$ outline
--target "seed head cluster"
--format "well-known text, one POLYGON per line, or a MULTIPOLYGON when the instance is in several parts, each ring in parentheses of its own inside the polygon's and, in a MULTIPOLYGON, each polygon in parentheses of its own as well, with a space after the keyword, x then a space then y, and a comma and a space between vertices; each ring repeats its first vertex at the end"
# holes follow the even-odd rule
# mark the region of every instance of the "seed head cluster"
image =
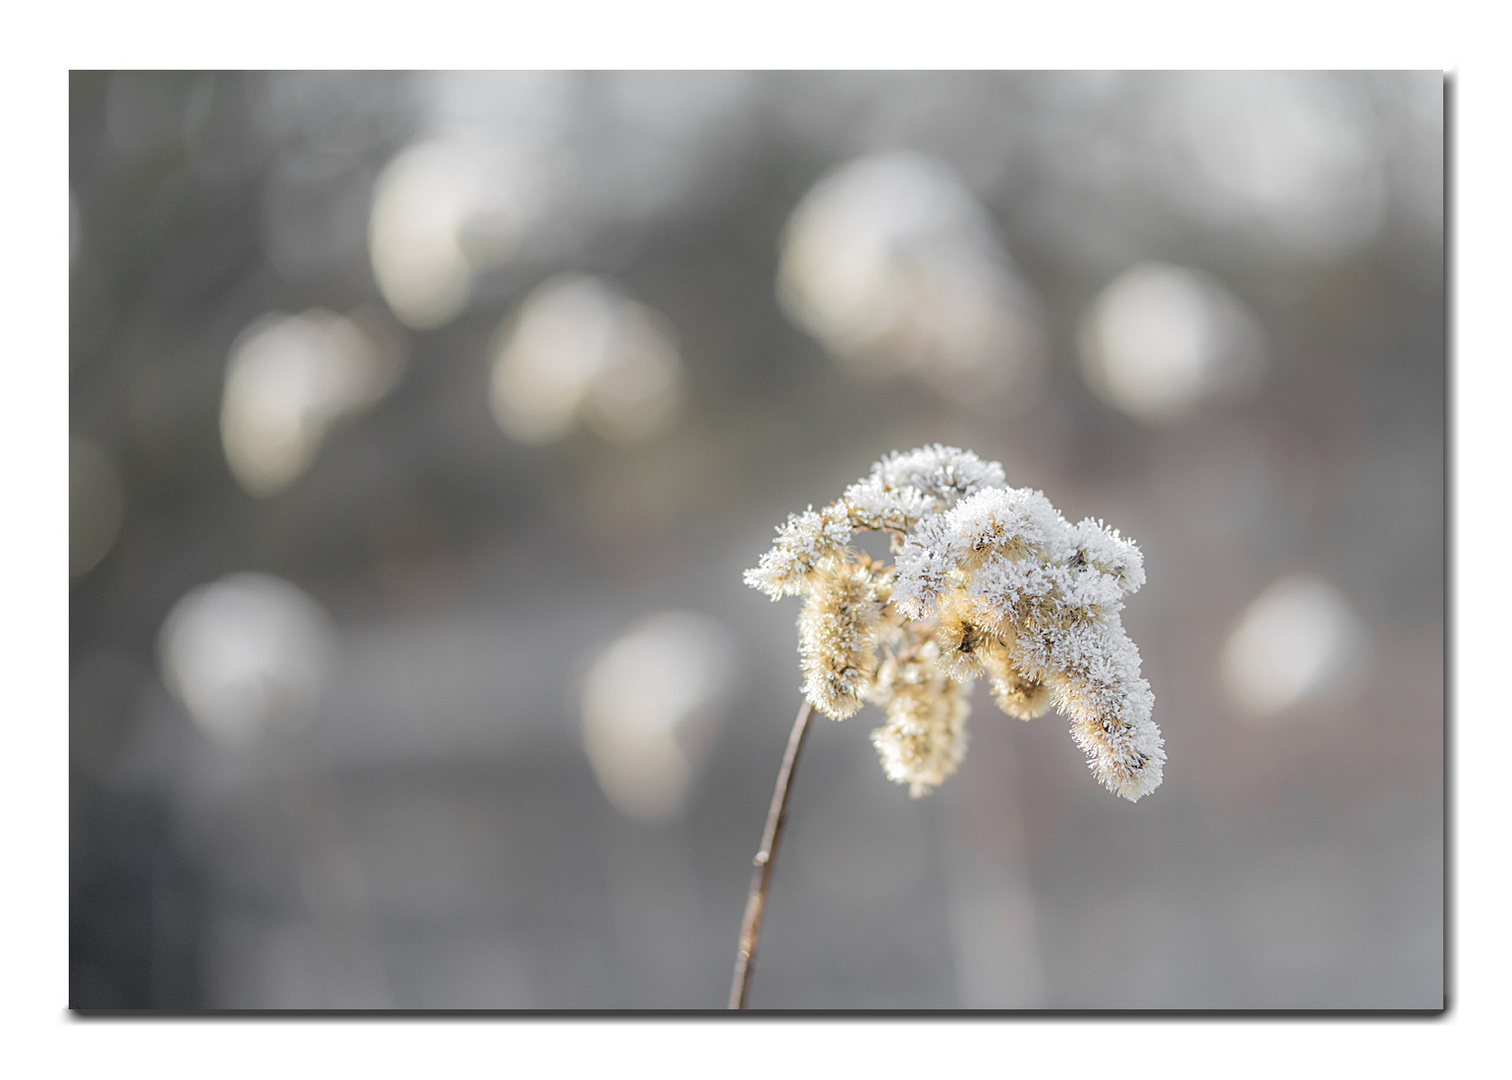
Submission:
POLYGON ((1134 802, 1160 785, 1165 756, 1161 734, 1151 718, 1154 697, 1140 673, 1140 654, 1120 624, 1124 598, 1145 583, 1142 557, 1134 543, 1091 517, 1070 525, 1038 490, 1008 487, 1002 467, 965 450, 937 445, 887 455, 831 505, 791 516, 777 531, 777 541, 744 580, 773 598, 800 595, 799 648, 805 695, 816 709, 837 720, 854 715, 866 701, 882 707, 889 722, 871 734, 888 776, 922 796, 955 772, 965 754, 970 690, 978 677, 988 680, 994 701, 1008 715, 1029 720, 1053 707, 1063 713, 1094 774, 1108 789, 1134 802), (889 533, 895 562, 887 567, 850 548, 852 536, 861 530, 889 533))

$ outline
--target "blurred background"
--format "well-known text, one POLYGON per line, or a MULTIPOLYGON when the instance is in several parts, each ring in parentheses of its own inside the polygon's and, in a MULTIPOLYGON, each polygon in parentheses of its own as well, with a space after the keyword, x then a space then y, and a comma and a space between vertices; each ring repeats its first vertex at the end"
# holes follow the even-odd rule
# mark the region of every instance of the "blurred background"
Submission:
POLYGON ((1026 724, 1000 715, 980 686, 961 772, 921 801, 885 778, 868 739, 876 709, 839 724, 817 717, 795 780, 750 999, 755 1008, 1438 1008, 1444 1000, 1444 83, 1440 73, 73 73, 70 85, 70 1006, 80 1009, 721 1009, 763 816, 799 697, 794 600, 773 604, 740 583, 788 512, 831 501, 883 453, 941 440, 1003 462, 1011 484, 1041 489, 1069 519, 1100 516, 1142 545, 1150 583, 1127 606, 1170 756, 1162 789, 1133 806, 1096 785, 1057 715, 1026 724))

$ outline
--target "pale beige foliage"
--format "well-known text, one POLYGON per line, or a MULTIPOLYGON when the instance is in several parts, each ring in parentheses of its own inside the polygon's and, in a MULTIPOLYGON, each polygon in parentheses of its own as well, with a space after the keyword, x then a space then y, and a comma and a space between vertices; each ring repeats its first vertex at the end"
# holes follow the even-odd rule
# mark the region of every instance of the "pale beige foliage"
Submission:
POLYGON ((1135 545, 1093 518, 1070 525, 1039 491, 1008 487, 1001 466, 958 448, 935 445, 886 456, 833 504, 795 516, 778 529, 777 541, 744 580, 774 598, 801 594, 799 649, 806 696, 816 709, 835 719, 850 717, 868 700, 882 708, 890 721, 872 734, 888 776, 921 796, 956 771, 965 753, 970 690, 977 676, 988 678, 995 702, 1009 715, 1028 720, 1054 707, 1063 713, 1094 774, 1110 790, 1133 801, 1159 787, 1166 755, 1152 715, 1154 697, 1140 673, 1140 655, 1120 623, 1124 597, 1144 584, 1142 557, 1135 545), (854 531, 890 533, 896 563, 884 567, 849 546, 854 531))

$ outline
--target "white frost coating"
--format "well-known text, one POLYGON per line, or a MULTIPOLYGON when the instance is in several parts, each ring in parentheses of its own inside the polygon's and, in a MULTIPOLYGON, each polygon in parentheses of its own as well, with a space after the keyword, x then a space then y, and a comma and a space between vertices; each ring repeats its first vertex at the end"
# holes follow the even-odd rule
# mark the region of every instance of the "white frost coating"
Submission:
POLYGON ((919 521, 903 542, 897 554, 894 602, 900 611, 912 618, 925 618, 942 590, 946 589, 962 553, 962 545, 959 538, 949 527, 944 515, 934 514, 919 521))
POLYGON ((984 462, 973 452, 939 444, 932 444, 915 450, 889 453, 872 467, 871 475, 889 488, 912 488, 939 501, 935 509, 946 508, 960 498, 987 487, 1003 487, 1007 482, 1001 465, 996 462, 984 462))
POLYGON ((1070 529, 1069 540, 1082 555, 1083 560, 1118 578, 1126 593, 1136 592, 1144 583, 1145 577, 1141 553, 1133 542, 1122 537, 1117 529, 1110 529, 1098 520, 1086 518, 1070 529))
POLYGON ((811 507, 802 514, 790 514, 787 523, 777 528, 778 540, 772 549, 761 557, 758 567, 747 571, 744 576, 745 583, 766 593, 774 599, 804 592, 804 580, 821 560, 840 554, 850 539, 852 530, 848 521, 831 507, 817 513, 811 507))
POLYGON ((1011 543, 1045 545, 1061 531, 1064 521, 1041 492, 1028 489, 997 487, 982 490, 961 501, 945 516, 949 527, 976 551, 1011 543))
POLYGON ((876 531, 887 530, 904 531, 913 522, 935 510, 937 499, 912 486, 890 487, 883 478, 874 474, 848 487, 843 497, 855 520, 865 523, 865 527, 876 531))
POLYGON ((937 444, 886 456, 825 509, 791 516, 774 546, 744 580, 771 596, 804 595, 799 638, 806 695, 816 708, 837 720, 854 714, 866 699, 884 708, 891 722, 872 734, 888 775, 922 795, 954 772, 964 752, 968 691, 976 676, 988 677, 1000 708, 1026 720, 1052 705, 1064 714, 1096 777, 1110 790, 1133 801, 1160 786, 1165 758, 1161 734, 1151 718, 1154 696, 1140 673, 1140 655, 1121 624, 1122 599, 1144 585, 1143 561, 1136 544, 1092 517, 1071 525, 1038 490, 1008 487, 1002 467, 963 450, 937 444), (854 530, 891 533, 896 564, 886 568, 846 547, 854 530))

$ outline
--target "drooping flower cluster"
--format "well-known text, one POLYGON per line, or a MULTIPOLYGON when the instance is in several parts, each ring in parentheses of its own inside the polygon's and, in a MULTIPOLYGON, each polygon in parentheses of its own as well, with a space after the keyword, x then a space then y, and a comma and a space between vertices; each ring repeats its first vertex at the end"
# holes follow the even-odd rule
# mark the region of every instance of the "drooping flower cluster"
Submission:
POLYGON ((921 796, 955 772, 965 753, 970 690, 977 676, 988 678, 996 704, 1007 714, 1027 720, 1055 707, 1064 714, 1096 777, 1110 790, 1133 801, 1159 787, 1165 756, 1160 732, 1151 718, 1154 697, 1140 673, 1140 656, 1120 623, 1124 597, 1144 584, 1143 560, 1135 544, 1093 518, 1069 524, 1039 491, 1008 487, 1002 467, 963 450, 938 444, 887 455, 831 505, 791 516, 745 582, 774 598, 800 594, 799 649, 806 697, 816 709, 837 720, 850 717, 868 700, 885 710, 889 722, 872 734, 888 776, 921 796), (895 563, 885 567, 848 546, 854 533, 869 530, 890 534, 895 563))

